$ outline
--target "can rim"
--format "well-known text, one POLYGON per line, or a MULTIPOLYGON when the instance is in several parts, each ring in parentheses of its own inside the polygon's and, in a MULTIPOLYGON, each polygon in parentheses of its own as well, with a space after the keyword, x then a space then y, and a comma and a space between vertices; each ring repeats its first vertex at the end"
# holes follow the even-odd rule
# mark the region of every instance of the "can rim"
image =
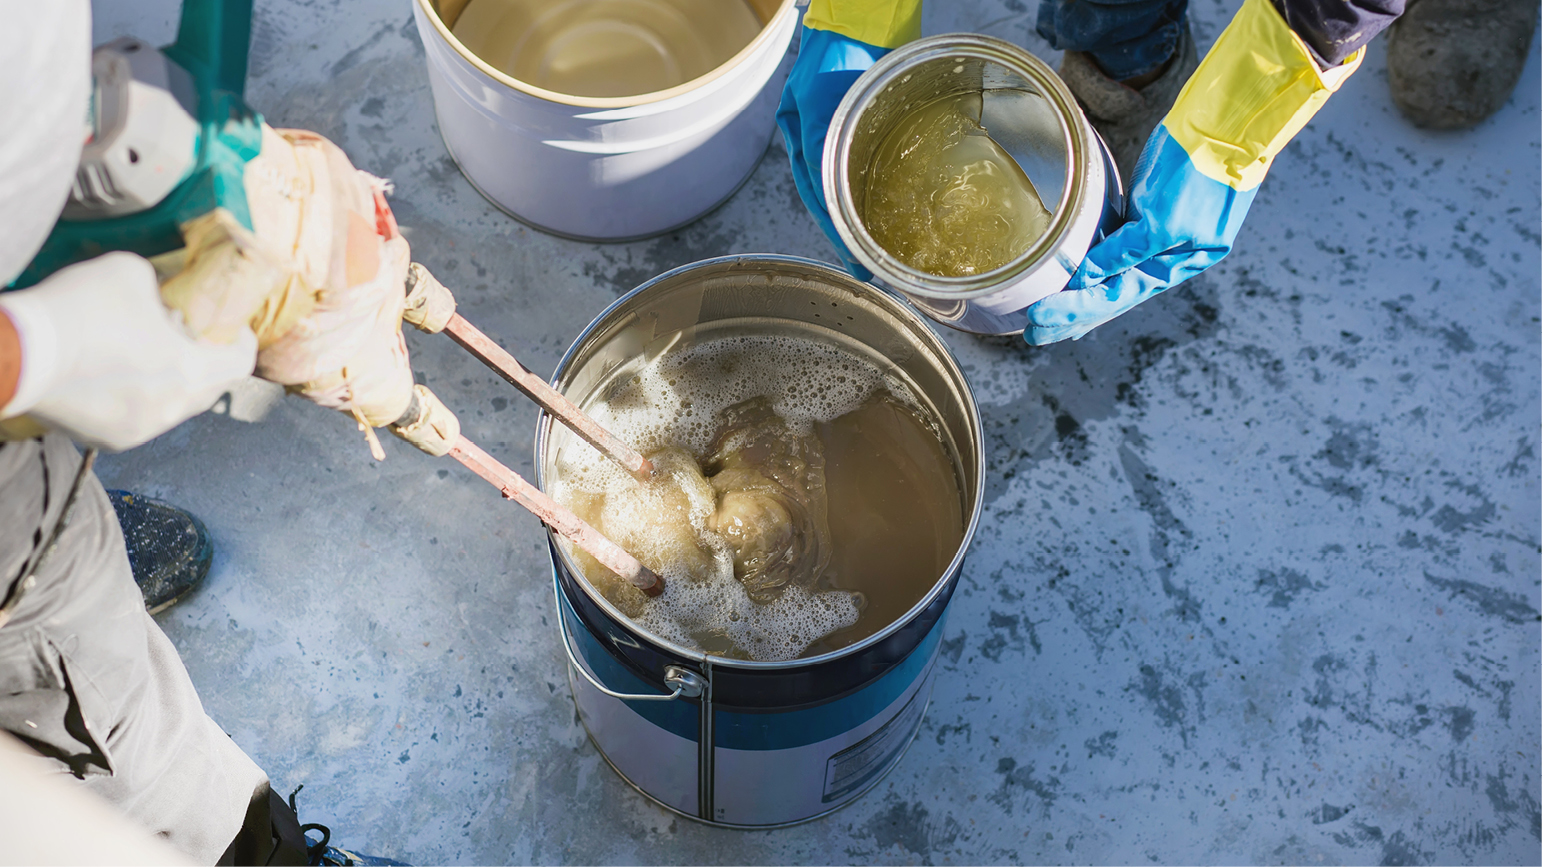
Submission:
MULTIPOLYGON (((579 349, 619 309, 636 296, 682 273, 717 265, 751 262, 768 262, 805 268, 823 277, 871 290, 873 302, 916 327, 952 377, 964 386, 966 420, 981 441, 974 450, 974 489, 971 509, 957 550, 934 584, 910 609, 875 633, 854 644, 816 656, 779 661, 740 660, 709 654, 677 644, 640 627, 594 588, 549 526, 546 531, 553 550, 575 581, 611 619, 662 648, 685 659, 710 662, 715 667, 768 671, 808 667, 865 651, 887 639, 926 610, 951 579, 955 581, 974 537, 983 509, 985 467, 982 419, 970 382, 952 352, 929 325, 927 319, 901 299, 824 262, 782 254, 745 253, 714 257, 680 266, 649 279, 608 305, 576 336, 554 370, 548 382, 560 391, 559 381, 573 363, 579 349)), ((544 455, 553 420, 544 410, 538 418, 534 454, 535 485, 545 492, 544 455)))
POLYGON ((861 263, 898 289, 924 297, 951 300, 970 299, 991 295, 1053 256, 1045 255, 1058 248, 1073 227, 1075 204, 1085 199, 1087 182, 1084 172, 1068 171, 1066 185, 1049 227, 1030 248, 1010 262, 980 274, 957 277, 929 274, 900 261, 873 238, 860 218, 850 192, 850 150, 853 130, 865 111, 890 83, 920 63, 953 57, 978 59, 1004 66, 1038 86, 1059 111, 1058 119, 1066 140, 1068 159, 1074 164, 1084 162, 1090 146, 1084 124, 1067 121, 1081 116, 1074 97, 1058 75, 1029 51, 1004 40, 980 34, 952 33, 919 39, 883 56, 852 85, 834 113, 822 158, 823 185, 830 216, 838 234, 861 263))
POLYGON ((446 43, 481 72, 501 84, 531 96, 558 104, 584 108, 614 109, 635 107, 660 102, 692 92, 741 65, 771 39, 781 18, 795 8, 797 0, 783 0, 752 40, 742 49, 726 61, 704 74, 668 89, 623 97, 586 97, 551 91, 513 77, 492 66, 466 47, 452 32, 439 15, 435 0, 416 0, 419 9, 446 43))

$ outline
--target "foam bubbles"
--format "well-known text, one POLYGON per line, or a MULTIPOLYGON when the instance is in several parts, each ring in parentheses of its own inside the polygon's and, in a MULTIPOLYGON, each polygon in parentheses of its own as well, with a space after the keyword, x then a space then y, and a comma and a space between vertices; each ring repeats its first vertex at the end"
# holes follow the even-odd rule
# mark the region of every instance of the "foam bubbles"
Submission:
POLYGON ((794 583, 770 604, 755 604, 734 577, 732 556, 725 541, 706 526, 716 504, 710 487, 696 464, 708 455, 723 409, 762 396, 795 434, 806 434, 816 422, 828 422, 855 409, 880 388, 909 403, 911 391, 873 363, 829 345, 796 337, 755 335, 718 338, 663 355, 646 364, 604 400, 585 408, 596 420, 645 454, 653 454, 659 470, 655 481, 642 485, 576 438, 569 439, 558 461, 551 489, 554 498, 579 512, 666 579, 666 593, 651 602, 613 581, 590 580, 642 628, 679 644, 765 661, 793 660, 818 639, 856 623, 862 606, 860 594, 838 591, 812 591, 794 583))

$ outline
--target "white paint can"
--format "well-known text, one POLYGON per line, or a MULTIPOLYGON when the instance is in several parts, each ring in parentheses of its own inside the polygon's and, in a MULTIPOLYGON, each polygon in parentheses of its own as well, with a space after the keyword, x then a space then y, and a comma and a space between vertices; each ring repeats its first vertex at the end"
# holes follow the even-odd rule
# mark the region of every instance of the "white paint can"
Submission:
POLYGON ((694 221, 730 197, 749 176, 765 152, 775 128, 774 117, 786 71, 787 50, 800 18, 794 0, 748 0, 764 26, 749 44, 711 72, 666 90, 625 97, 580 97, 553 92, 513 78, 476 56, 450 32, 467 0, 414 0, 414 18, 425 49, 438 126, 448 151, 473 187, 507 214, 546 232, 584 240, 623 241, 661 234, 694 221))

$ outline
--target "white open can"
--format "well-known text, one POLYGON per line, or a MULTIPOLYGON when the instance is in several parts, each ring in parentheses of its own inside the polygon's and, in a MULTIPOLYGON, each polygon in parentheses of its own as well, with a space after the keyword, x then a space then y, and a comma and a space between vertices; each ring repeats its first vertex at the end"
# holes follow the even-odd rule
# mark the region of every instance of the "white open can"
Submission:
POLYGON ((884 56, 852 85, 832 118, 822 162, 825 195, 835 229, 855 258, 873 272, 875 283, 897 291, 934 320, 963 331, 993 335, 1016 334, 1025 330, 1027 306, 1064 288, 1090 247, 1122 223, 1123 191, 1113 159, 1060 77, 1026 50, 1002 40, 975 34, 946 34, 914 41, 884 56), (919 271, 888 252, 871 236, 862 219, 869 173, 882 142, 909 113, 933 101, 966 93, 982 94, 982 125, 1024 171, 1052 216, 1047 231, 1033 246, 1008 264, 974 276, 946 277, 919 271))
POLYGON ((763 24, 757 36, 731 59, 704 75, 666 90, 625 97, 581 97, 553 92, 513 78, 478 57, 450 32, 469 0, 414 0, 414 18, 425 49, 438 126, 448 151, 473 187, 509 215, 546 232, 582 240, 623 241, 661 234, 694 221, 727 199, 746 181, 765 152, 775 128, 774 117, 786 71, 783 62, 800 17, 794 0, 746 0, 763 24))

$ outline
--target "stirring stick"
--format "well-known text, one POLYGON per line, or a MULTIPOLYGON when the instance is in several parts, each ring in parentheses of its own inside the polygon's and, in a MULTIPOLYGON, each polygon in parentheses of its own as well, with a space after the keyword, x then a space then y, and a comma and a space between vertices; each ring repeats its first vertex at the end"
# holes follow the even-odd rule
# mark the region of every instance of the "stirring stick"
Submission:
POLYGON ((459 314, 455 313, 443 329, 453 340, 554 416, 558 420, 595 448, 640 480, 646 480, 652 476, 652 463, 593 420, 578 407, 522 365, 510 354, 459 314))
POLYGON ((504 496, 517 502, 558 533, 592 556, 603 565, 651 597, 659 596, 664 590, 664 580, 575 514, 545 494, 462 435, 458 437, 448 454, 501 490, 504 496))

